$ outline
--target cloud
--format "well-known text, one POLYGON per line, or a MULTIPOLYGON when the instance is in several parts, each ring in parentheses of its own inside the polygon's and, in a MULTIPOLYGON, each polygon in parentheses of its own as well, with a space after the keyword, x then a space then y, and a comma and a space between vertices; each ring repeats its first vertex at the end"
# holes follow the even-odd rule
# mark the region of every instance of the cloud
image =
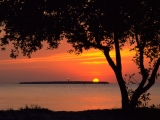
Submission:
POLYGON ((81 64, 107 64, 107 61, 92 61, 90 62, 81 62, 81 64))
MULTIPOLYGON (((66 53, 62 53, 56 54, 50 56, 44 57, 38 57, 27 59, 20 59, 16 58, 18 59, 4 60, 0 60, 0 64, 20 64, 25 63, 42 62, 57 62, 55 61, 59 62, 72 61, 79 61, 79 63, 84 64, 107 64, 107 63, 106 59, 104 55, 101 51, 93 49, 92 50, 83 52, 82 54, 78 55, 66 53)), ((126 50, 123 50, 121 53, 121 55, 122 57, 126 57, 133 56, 133 52, 130 52, 126 50)), ((110 54, 111 58, 115 59, 115 55, 114 51, 111 51, 110 54)))

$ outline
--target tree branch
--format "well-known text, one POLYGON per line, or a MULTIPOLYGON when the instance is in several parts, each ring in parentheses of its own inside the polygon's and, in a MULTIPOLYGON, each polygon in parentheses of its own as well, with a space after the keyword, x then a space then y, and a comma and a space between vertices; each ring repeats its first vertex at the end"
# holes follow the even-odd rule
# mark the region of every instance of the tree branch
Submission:
POLYGON ((105 49, 105 46, 102 46, 102 45, 89 42, 90 46, 96 49, 103 50, 105 49))
POLYGON ((114 71, 115 73, 116 71, 116 66, 109 54, 110 50, 109 47, 105 47, 103 50, 105 56, 109 64, 114 71))
POLYGON ((160 62, 160 58, 158 58, 157 63, 156 63, 151 75, 151 76, 148 80, 148 84, 144 87, 142 92, 144 92, 148 90, 148 88, 149 90, 151 86, 155 83, 155 79, 157 72, 159 68, 160 62))
POLYGON ((140 64, 139 62, 140 69, 142 76, 142 80, 138 88, 136 89, 138 90, 142 88, 143 88, 143 87, 146 82, 148 77, 148 73, 145 68, 144 65, 144 59, 143 55, 144 51, 143 52, 144 48, 145 44, 146 44, 146 40, 145 39, 143 45, 141 45, 138 39, 138 36, 136 32, 135 31, 135 35, 137 44, 139 51, 140 57, 139 55, 139 60, 140 64))
POLYGON ((99 44, 95 44, 90 42, 90 44, 92 47, 97 48, 103 51, 104 54, 109 64, 114 71, 115 73, 116 71, 116 66, 114 62, 110 56, 109 54, 110 50, 110 48, 106 46, 103 46, 99 44))
POLYGON ((139 55, 140 61, 139 59, 140 64, 139 62, 141 72, 142 74, 142 76, 145 72, 144 64, 143 63, 144 59, 143 54, 144 46, 141 46, 140 42, 138 41, 138 37, 137 33, 135 33, 137 45, 139 50, 140 56, 139 55))
POLYGON ((121 60, 120 49, 118 39, 118 32, 116 31, 115 30, 114 35, 115 46, 116 58, 116 65, 118 70, 121 71, 122 69, 121 60))

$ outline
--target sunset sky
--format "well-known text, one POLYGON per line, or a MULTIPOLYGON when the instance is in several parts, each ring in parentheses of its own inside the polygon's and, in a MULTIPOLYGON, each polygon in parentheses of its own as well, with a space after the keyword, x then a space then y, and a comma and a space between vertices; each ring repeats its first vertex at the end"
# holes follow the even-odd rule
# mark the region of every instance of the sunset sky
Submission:
MULTIPOLYGON (((67 41, 62 41, 58 49, 50 50, 45 50, 47 49, 47 45, 48 44, 44 43, 44 48, 32 54, 31 58, 29 59, 21 54, 19 55, 17 59, 14 59, 10 58, 10 53, 11 45, 6 46, 7 50, 5 52, 1 51, 0 64, 0 77, 1 75, 0 83, 18 83, 24 81, 54 81, 67 80, 68 78, 71 80, 84 80, 91 81, 95 78, 98 78, 100 82, 101 81, 107 81, 111 83, 117 83, 116 80, 113 70, 110 67, 103 54, 100 50, 92 49, 88 50, 90 51, 85 51, 81 54, 77 56, 74 53, 70 54, 67 51, 71 49, 71 45, 66 42, 67 41)), ((130 48, 128 44, 126 44, 125 48, 121 51, 123 70, 123 75, 127 73, 131 74, 133 73, 137 73, 137 68, 133 62, 132 59, 133 54, 134 56, 134 52, 130 52, 129 49, 130 48)), ((114 61, 115 57, 114 51, 111 51, 110 54, 114 61)), ((160 81, 156 81, 156 82, 160 82, 160 81)), ((139 78, 138 76, 137 79, 139 78)))

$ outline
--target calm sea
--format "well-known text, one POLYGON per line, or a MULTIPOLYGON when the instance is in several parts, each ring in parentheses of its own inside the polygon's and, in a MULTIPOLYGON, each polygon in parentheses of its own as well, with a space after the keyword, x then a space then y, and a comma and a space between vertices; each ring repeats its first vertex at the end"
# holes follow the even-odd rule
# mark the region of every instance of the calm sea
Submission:
MULTIPOLYGON (((101 109, 120 108, 121 106, 121 100, 119 88, 117 84, 85 84, 87 85, 79 84, 69 84, 71 85, 65 84, 57 84, 59 85, 51 84, 0 84, 0 109, 3 110, 10 108, 14 109, 18 109, 22 107, 33 105, 37 105, 51 110, 60 111, 79 111, 91 109, 101 109)), ((151 104, 160 104, 160 88, 159 84, 155 84, 149 92, 151 93, 151 98, 152 100, 148 103, 151 104)))

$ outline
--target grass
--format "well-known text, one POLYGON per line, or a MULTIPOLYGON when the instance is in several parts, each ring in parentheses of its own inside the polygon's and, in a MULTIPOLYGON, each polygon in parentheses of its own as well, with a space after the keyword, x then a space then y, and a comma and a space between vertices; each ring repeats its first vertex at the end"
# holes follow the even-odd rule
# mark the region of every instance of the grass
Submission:
POLYGON ((0 120, 160 120, 160 109, 152 108, 140 108, 136 109, 133 111, 123 111, 120 109, 114 109, 108 110, 110 109, 100 110, 90 110, 74 112, 72 111, 68 112, 64 111, 52 111, 45 108, 41 108, 40 106, 34 105, 29 106, 25 106, 24 108, 20 108, 19 110, 7 109, 9 110, 0 110, 0 120))
POLYGON ((31 106, 26 105, 23 109, 23 107, 19 108, 19 110, 23 110, 27 109, 25 110, 34 109, 34 110, 41 109, 45 109, 40 107, 41 106, 35 105, 29 105, 31 106))

